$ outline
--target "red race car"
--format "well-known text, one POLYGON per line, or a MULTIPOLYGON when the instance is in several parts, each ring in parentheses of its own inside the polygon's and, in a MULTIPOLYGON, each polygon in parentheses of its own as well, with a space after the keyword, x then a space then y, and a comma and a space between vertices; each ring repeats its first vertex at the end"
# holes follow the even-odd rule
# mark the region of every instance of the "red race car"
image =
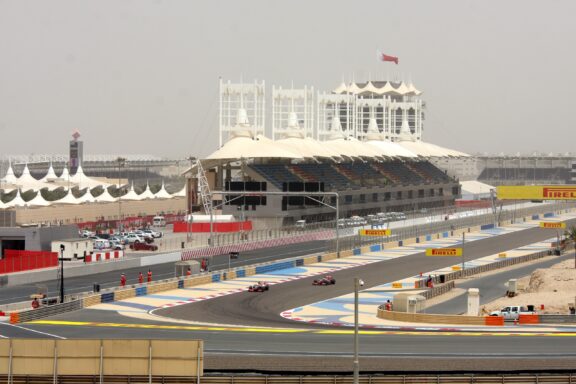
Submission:
POLYGON ((319 285, 323 286, 330 285, 334 285, 336 282, 335 278, 331 275, 327 275, 320 279, 316 279, 313 281, 313 285, 319 285))
POLYGON ((249 286, 248 291, 251 292, 261 292, 268 291, 269 289, 269 285, 268 283, 263 281, 259 281, 257 284, 249 286))

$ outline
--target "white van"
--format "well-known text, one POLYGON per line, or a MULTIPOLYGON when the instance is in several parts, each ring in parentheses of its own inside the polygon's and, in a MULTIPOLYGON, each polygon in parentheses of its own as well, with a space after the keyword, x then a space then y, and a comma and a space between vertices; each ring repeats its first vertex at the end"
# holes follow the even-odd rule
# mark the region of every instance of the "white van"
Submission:
POLYGON ((106 249, 111 248, 111 245, 109 240, 105 239, 95 239, 93 243, 93 249, 96 250, 102 250, 106 249))
POLYGON ((152 225, 156 227, 165 226, 166 224, 165 218, 162 216, 155 216, 153 219, 152 225))
POLYGON ((299 220, 297 221, 296 222, 295 227, 298 228, 302 229, 306 227, 306 220, 299 220))

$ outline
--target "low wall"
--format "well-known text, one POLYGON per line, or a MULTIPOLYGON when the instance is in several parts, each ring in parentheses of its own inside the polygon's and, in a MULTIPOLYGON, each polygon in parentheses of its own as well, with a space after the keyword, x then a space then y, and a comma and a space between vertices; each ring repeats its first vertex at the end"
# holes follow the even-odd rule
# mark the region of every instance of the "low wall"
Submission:
POLYGON ((380 307, 377 312, 377 317, 383 319, 393 321, 418 323, 441 324, 449 324, 472 325, 480 326, 491 325, 497 326, 500 325, 504 325, 504 321, 503 317, 491 316, 482 317, 478 316, 446 315, 434 314, 412 313, 388 311, 380 307))
POLYGON ((149 340, 115 339, 109 340, 85 339, 0 339, 0 373, 10 375, 51 375, 55 377, 60 375, 103 376, 131 375, 152 376, 175 376, 200 377, 203 373, 203 340, 149 340))

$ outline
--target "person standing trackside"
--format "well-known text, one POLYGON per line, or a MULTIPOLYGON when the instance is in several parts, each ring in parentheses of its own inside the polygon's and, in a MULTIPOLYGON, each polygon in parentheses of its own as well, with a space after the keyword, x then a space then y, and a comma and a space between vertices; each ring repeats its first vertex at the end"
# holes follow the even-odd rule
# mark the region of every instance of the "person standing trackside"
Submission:
POLYGON ((39 308, 40 304, 38 300, 38 298, 34 297, 34 298, 31 304, 32 308, 35 309, 39 308))
POLYGON ((392 309, 392 302, 391 304, 390 300, 386 300, 388 301, 385 304, 385 310, 387 311, 391 311, 392 309))
POLYGON ((143 282, 143 276, 142 272, 139 272, 138 280, 139 284, 142 284, 143 282))
POLYGON ((120 285, 121 287, 125 287, 126 283, 126 277, 124 273, 122 273, 121 276, 120 281, 120 285))
POLYGON ((147 274, 147 281, 148 283, 152 282, 152 273, 150 269, 149 270, 147 274))
POLYGON ((191 274, 191 269, 189 266, 186 272, 186 276, 191 276, 192 272, 191 274))

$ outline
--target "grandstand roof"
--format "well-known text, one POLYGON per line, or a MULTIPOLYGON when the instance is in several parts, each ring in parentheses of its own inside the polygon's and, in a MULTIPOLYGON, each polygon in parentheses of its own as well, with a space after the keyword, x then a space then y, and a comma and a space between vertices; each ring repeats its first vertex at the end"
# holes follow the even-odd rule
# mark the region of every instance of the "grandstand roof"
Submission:
POLYGON ((292 152, 296 152, 302 157, 310 158, 314 157, 331 158, 337 158, 341 156, 340 152, 311 138, 301 138, 291 137, 275 141, 277 145, 281 145, 292 152))
POLYGON ((407 95, 420 95, 422 92, 416 89, 414 85, 410 83, 408 84, 404 82, 395 83, 387 81, 378 81, 372 82, 370 81, 366 83, 351 83, 347 85, 344 83, 340 84, 337 88, 333 90, 333 93, 340 94, 360 94, 366 92, 368 92, 380 95, 388 94, 407 95))
POLYGON ((401 146, 406 149, 421 157, 469 157, 469 155, 462 152, 457 151, 441 147, 434 144, 428 143, 421 141, 415 141, 407 140, 396 142, 401 146))
POLYGON ((226 142, 221 148, 207 157, 207 160, 239 160, 243 158, 303 158, 300 154, 293 152, 278 145, 272 140, 260 135, 255 138, 247 137, 235 137, 226 142))
POLYGON ((414 158, 418 156, 407 149, 396 143, 385 140, 369 140, 364 143, 373 147, 378 151, 379 151, 381 156, 388 157, 401 157, 414 158))

